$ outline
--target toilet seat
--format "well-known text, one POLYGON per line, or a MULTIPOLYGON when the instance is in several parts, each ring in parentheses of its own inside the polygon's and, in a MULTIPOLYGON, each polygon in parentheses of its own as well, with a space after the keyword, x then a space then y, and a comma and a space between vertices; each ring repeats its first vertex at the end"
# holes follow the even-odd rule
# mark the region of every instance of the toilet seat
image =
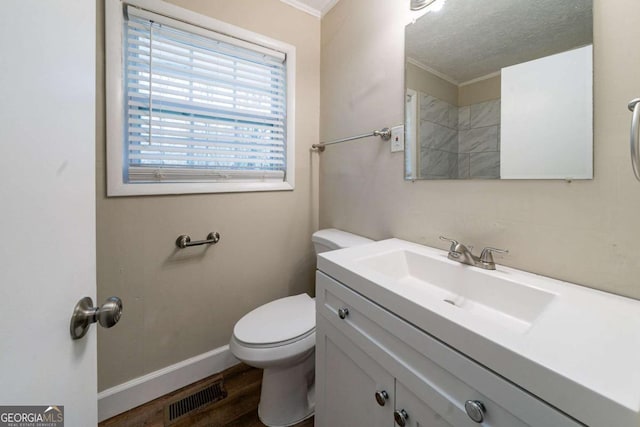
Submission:
POLYGON ((315 350, 315 343, 316 335, 314 329, 305 337, 292 342, 286 345, 269 346, 251 346, 238 341, 234 334, 230 341, 230 349, 233 355, 240 360, 252 366, 264 369, 266 368, 283 367, 289 366, 297 361, 304 359, 315 350))
POLYGON ((315 333, 315 301, 306 294, 294 295, 276 300, 261 306, 248 313, 237 322, 233 331, 233 336, 238 343, 244 346, 252 348, 270 348, 288 345, 304 339, 315 333))
POLYGON ((273 343, 261 344, 249 343, 245 342, 234 336, 234 337, 238 343, 248 348, 265 349, 286 346, 292 344, 305 339, 315 333, 315 326, 312 329, 301 335, 291 339, 277 342, 273 343))

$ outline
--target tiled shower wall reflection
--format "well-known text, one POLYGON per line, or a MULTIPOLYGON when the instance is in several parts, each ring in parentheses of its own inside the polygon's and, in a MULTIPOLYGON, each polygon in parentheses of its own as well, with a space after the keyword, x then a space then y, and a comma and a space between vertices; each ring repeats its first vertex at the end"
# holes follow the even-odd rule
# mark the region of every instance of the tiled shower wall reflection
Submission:
POLYGON ((487 179, 499 179, 500 145, 500 99, 493 100, 459 108, 430 95, 420 94, 420 129, 419 133, 420 147, 420 177, 428 179, 482 178, 487 179))
POLYGON ((419 111, 420 123, 419 133, 420 147, 420 165, 419 169, 421 178, 432 179, 444 179, 457 177, 458 173, 458 108, 444 101, 429 95, 420 93, 419 111))
POLYGON ((500 100, 498 99, 459 108, 458 129, 458 178, 478 178, 495 179, 499 178, 500 168, 500 100))

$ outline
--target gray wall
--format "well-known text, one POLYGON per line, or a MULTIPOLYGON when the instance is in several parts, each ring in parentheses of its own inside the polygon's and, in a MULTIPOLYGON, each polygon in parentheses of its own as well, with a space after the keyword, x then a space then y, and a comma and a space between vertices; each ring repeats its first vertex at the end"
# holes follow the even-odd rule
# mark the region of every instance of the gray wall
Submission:
POLYGON ((320 20, 276 0, 173 0, 176 4, 297 46, 296 127, 296 187, 294 192, 281 192, 113 198, 105 198, 104 75, 103 0, 98 2, 98 25, 97 210, 97 267, 98 297, 100 301, 111 295, 118 295, 124 300, 124 315, 117 327, 110 330, 99 329, 98 352, 99 391, 227 344, 236 321, 251 309, 279 297, 304 292, 313 292, 313 276, 315 260, 309 235, 317 229, 318 197, 318 161, 308 149, 319 138, 319 78, 320 20), (178 234, 189 234, 196 239, 204 238, 210 231, 220 231, 222 239, 216 246, 176 250, 174 244, 178 234))
MULTIPOLYGON (((512 252, 496 261, 521 269, 640 299, 640 246, 637 242, 640 235, 640 183, 636 182, 630 169, 628 142, 630 115, 626 107, 627 102, 640 94, 640 52, 632 41, 640 39, 640 28, 634 22, 640 14, 640 2, 633 0, 594 0, 595 103, 594 180, 568 183, 561 181, 431 181, 404 182, 403 177, 403 153, 391 154, 388 145, 375 138, 333 146, 322 154, 320 176, 320 225, 337 227, 377 239, 394 236, 436 247, 446 247, 437 237, 443 235, 457 238, 476 247, 489 246, 508 248, 512 252)), ((403 42, 408 3, 383 0, 341 0, 322 20, 321 79, 321 139, 340 138, 403 122, 404 63, 403 42)))
POLYGON ((472 83, 464 84, 458 87, 458 92, 457 105, 461 107, 501 98, 501 78, 499 75, 472 83))
POLYGON ((406 87, 412 89, 429 94, 450 104, 458 106, 459 90, 458 86, 443 79, 426 70, 406 61, 406 87))

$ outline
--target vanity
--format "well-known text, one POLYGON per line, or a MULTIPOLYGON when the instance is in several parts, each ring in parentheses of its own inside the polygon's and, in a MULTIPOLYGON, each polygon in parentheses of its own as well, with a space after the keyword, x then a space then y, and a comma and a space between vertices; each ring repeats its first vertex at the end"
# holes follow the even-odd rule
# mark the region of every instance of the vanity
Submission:
POLYGON ((319 254, 316 281, 316 426, 430 426, 535 426, 548 427, 583 426, 622 427, 640 425, 640 302, 498 265, 494 271, 480 269, 447 259, 447 252, 398 239, 389 239, 360 246, 319 254))

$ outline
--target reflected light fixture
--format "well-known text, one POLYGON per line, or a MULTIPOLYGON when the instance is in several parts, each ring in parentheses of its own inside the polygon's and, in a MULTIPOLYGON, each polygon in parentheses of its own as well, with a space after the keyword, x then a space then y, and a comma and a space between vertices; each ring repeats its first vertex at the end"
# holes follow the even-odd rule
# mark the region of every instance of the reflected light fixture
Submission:
POLYGON ((434 2, 436 0, 411 0, 410 7, 410 9, 416 11, 416 10, 420 10, 428 6, 434 2))

